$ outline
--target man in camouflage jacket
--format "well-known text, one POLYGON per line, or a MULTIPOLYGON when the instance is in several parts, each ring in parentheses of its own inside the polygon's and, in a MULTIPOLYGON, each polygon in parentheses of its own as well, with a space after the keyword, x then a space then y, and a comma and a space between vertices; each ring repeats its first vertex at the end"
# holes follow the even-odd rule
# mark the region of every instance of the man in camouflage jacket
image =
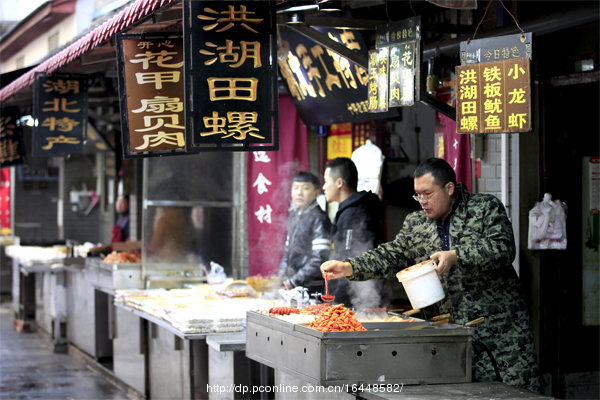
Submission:
POLYGON ((520 292, 520 283, 511 263, 516 255, 512 227, 501 202, 495 196, 484 194, 470 195, 462 184, 456 184, 455 172, 444 160, 428 158, 415 169, 415 200, 419 201, 423 210, 409 214, 395 239, 359 256, 342 261, 328 261, 321 266, 321 270, 329 274, 330 279, 345 276, 352 280, 392 277, 402 269, 431 258, 437 261, 437 271, 447 297, 434 306, 439 313, 451 313, 455 323, 462 324, 483 316, 486 322, 476 326, 473 338, 473 381, 491 381, 499 379, 505 383, 535 391, 539 389, 536 355, 525 302, 520 292))

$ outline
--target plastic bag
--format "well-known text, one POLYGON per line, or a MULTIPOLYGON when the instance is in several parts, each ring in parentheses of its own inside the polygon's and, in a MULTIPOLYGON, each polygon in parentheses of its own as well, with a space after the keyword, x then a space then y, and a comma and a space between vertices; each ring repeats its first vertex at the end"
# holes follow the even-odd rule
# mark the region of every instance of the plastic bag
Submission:
POLYGON ((211 269, 207 276, 207 280, 209 284, 219 284, 225 282, 226 278, 226 273, 225 275, 224 269, 221 265, 212 261, 210 263, 211 269))
POLYGON ((566 249, 567 245, 566 218, 566 204, 562 203, 558 200, 553 201, 550 194, 546 192, 542 202, 537 202, 533 208, 529 211, 529 224, 528 249, 566 249))

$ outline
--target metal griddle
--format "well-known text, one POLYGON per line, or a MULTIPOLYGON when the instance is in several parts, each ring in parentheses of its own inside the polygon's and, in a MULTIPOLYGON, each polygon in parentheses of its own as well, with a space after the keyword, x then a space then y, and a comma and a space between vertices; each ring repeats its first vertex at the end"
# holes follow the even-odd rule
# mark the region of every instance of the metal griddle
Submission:
POLYGON ((294 324, 249 310, 247 318, 246 356, 261 363, 290 374, 309 383, 326 386, 358 383, 373 384, 457 383, 471 381, 471 353, 473 329, 459 325, 447 324, 432 326, 427 321, 403 322, 366 322, 362 324, 368 331, 340 332, 322 332, 300 324, 294 324), (422 329, 405 329, 422 325, 422 329))

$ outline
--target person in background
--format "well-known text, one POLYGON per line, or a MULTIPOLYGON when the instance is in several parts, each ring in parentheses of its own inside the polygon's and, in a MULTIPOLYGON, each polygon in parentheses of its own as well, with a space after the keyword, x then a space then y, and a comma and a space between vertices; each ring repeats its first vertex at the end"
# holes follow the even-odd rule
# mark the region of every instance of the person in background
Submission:
POLYGON ((414 199, 420 203, 422 210, 409 214, 395 239, 361 255, 341 261, 331 260, 324 263, 320 269, 332 279, 346 277, 352 280, 392 277, 401 269, 429 259, 437 260, 437 271, 447 297, 431 307, 435 313, 451 313, 455 323, 463 324, 482 316, 487 319, 474 330, 472 370, 474 381, 499 381, 534 391, 539 389, 536 354, 525 301, 520 292, 520 283, 512 264, 515 257, 515 246, 512 227, 502 203, 494 196, 487 194, 470 194, 463 184, 457 183, 454 171, 446 161, 436 158, 430 158, 421 163, 414 171, 414 199))
POLYGON ((306 287, 310 292, 321 291, 323 284, 321 272, 319 268, 322 263, 329 259, 331 247, 330 234, 331 225, 327 214, 321 209, 316 200, 319 193, 320 183, 318 177, 309 172, 300 172, 294 176, 291 189, 292 207, 288 220, 288 231, 285 244, 284 254, 279 268, 278 275, 289 289, 298 286, 306 287))
POLYGON ((115 209, 119 216, 112 230, 111 239, 111 243, 124 242, 128 241, 129 237, 129 197, 122 195, 117 198, 115 205, 115 209))
MULTIPOLYGON (((378 196, 371 192, 363 191, 357 192, 358 172, 355 165, 351 159, 340 157, 332 160, 326 165, 323 189, 327 202, 339 202, 338 209, 333 222, 332 231, 332 239, 334 246, 334 253, 333 258, 343 260, 360 254, 375 247, 383 241, 383 205, 378 196)), ((355 284, 351 285, 346 279, 330 283, 330 289, 336 301, 347 305, 351 305, 352 290, 351 286, 360 286, 355 284)), ((381 282, 377 282, 371 289, 381 291, 381 282)), ((370 307, 377 307, 377 304, 369 304, 370 307)))

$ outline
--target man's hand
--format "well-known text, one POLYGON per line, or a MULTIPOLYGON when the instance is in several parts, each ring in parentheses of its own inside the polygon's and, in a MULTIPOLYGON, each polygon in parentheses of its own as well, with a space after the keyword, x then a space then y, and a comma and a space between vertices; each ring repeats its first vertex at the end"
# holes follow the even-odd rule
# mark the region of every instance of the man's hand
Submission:
POLYGON ((352 265, 348 262, 332 260, 330 260, 323 263, 320 268, 323 275, 326 274, 328 279, 337 279, 343 277, 351 276, 353 273, 352 265))
POLYGON ((451 267, 457 263, 457 257, 456 250, 450 250, 448 251, 443 251, 437 252, 431 255, 430 259, 439 261, 436 267, 436 273, 439 275, 446 273, 450 270, 451 267))

